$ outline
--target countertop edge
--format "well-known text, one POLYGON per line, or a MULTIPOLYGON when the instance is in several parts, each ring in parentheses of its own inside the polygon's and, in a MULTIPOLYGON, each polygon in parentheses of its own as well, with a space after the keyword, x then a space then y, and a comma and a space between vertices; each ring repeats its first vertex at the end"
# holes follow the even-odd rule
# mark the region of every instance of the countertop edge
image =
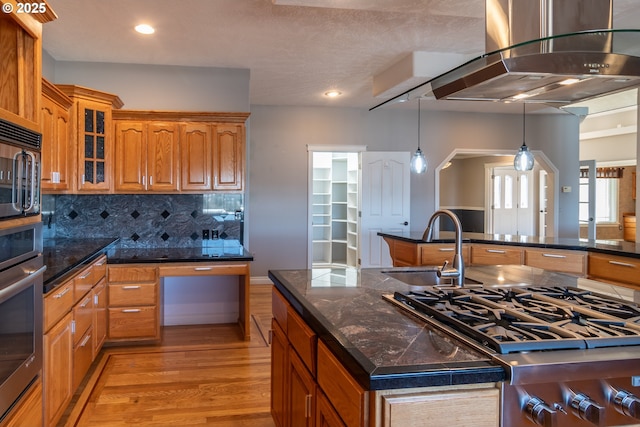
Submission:
MULTIPOLYGON (((463 243, 475 243, 512 246, 566 250, 573 250, 598 253, 636 258, 640 258, 640 251, 637 244, 634 252, 626 250, 610 247, 605 243, 601 243, 590 241, 581 242, 577 238, 575 243, 569 243, 551 242, 547 243, 541 242, 526 242, 493 238, 473 237, 465 236, 463 232, 463 243)), ((421 239, 412 237, 383 232, 377 232, 379 236, 411 243, 420 244, 454 243, 454 238, 435 238, 428 242, 421 239)), ((632 246, 633 242, 625 242, 632 246)))

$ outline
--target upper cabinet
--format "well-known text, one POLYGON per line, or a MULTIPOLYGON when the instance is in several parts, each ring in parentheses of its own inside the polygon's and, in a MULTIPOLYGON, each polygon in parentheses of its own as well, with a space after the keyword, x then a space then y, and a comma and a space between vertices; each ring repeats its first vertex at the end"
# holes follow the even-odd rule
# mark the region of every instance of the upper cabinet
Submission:
POLYGON ((56 86, 74 102, 71 110, 72 124, 74 131, 73 145, 76 149, 77 156, 76 161, 75 179, 77 192, 109 192, 111 188, 111 175, 113 168, 113 160, 112 110, 121 108, 123 104, 118 96, 95 90, 73 85, 58 85, 56 86))
POLYGON ((40 119, 42 138, 41 189, 46 192, 65 192, 71 189, 71 173, 73 166, 73 160, 71 143, 72 139, 72 130, 70 120, 70 110, 73 102, 54 85, 43 78, 42 85, 41 114, 40 119))
POLYGON ((178 190, 178 178, 179 174, 178 157, 178 145, 179 137, 177 124, 148 121, 133 121, 115 120, 115 192, 126 192, 149 191, 172 192, 178 190))
POLYGON ((0 118, 22 126, 34 131, 39 132, 41 81, 42 24, 53 20, 57 17, 46 2, 40 3, 42 6, 37 13, 18 13, 23 6, 12 1, 0 0, 3 10, 0 14, 0 60, 2 64, 2 71, 0 75, 0 118))
POLYGON ((244 189, 245 163, 245 123, 249 113, 152 112, 145 111, 117 110, 113 112, 116 133, 115 180, 114 192, 118 193, 154 191, 168 193, 177 192, 241 191, 244 189))

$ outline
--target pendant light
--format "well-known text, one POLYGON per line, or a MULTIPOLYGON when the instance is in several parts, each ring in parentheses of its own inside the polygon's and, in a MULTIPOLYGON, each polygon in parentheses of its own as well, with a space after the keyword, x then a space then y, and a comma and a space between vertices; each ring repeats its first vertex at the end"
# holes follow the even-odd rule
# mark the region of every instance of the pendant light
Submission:
POLYGON ((417 174, 423 174, 427 169, 428 163, 420 147, 420 126, 421 112, 420 103, 421 99, 418 97, 418 146, 416 151, 412 156, 410 165, 411 171, 417 174))
POLYGON ((523 103, 523 141, 522 145, 517 153, 514 158, 514 166, 515 170, 520 171, 529 171, 533 169, 534 163, 534 156, 528 149, 525 142, 525 103, 523 103))

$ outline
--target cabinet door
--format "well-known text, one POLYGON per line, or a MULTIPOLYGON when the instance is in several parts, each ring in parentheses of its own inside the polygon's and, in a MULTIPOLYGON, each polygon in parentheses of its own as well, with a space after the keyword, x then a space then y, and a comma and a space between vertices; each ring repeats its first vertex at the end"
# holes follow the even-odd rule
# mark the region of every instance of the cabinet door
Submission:
POLYGON ((187 123, 181 125, 180 143, 181 149, 181 189, 190 191, 197 190, 207 191, 212 189, 211 175, 212 165, 211 129, 210 125, 204 124, 187 123))
POLYGON ((44 413, 45 425, 50 426, 55 425, 62 415, 73 394, 72 384, 73 368, 73 346, 72 323, 72 314, 68 313, 65 317, 54 326, 44 337, 44 364, 43 368, 44 388, 44 413))
POLYGON ((93 352, 92 359, 95 359, 106 339, 107 333, 107 306, 106 283, 105 279, 102 279, 94 288, 92 292, 93 296, 93 332, 94 330, 93 339, 93 352))
POLYGON ((69 162, 68 157, 70 152, 71 128, 69 111, 60 107, 47 97, 42 97, 41 116, 42 145, 41 176, 41 188, 44 190, 67 190, 70 188, 69 170, 69 162))
POLYGON ((179 169, 178 160, 178 153, 179 141, 178 126, 173 123, 167 123, 149 122, 147 129, 148 134, 147 139, 147 169, 148 175, 147 189, 154 191, 178 191, 178 186, 179 169))
POLYGON ((147 145, 144 130, 144 126, 141 122, 118 121, 115 125, 115 191, 143 191, 145 188, 147 171, 146 166, 147 145))
POLYGON ((105 191, 110 189, 112 153, 111 128, 111 106, 100 103, 87 101, 80 101, 76 103, 77 128, 78 136, 77 140, 78 148, 78 190, 86 192, 93 191, 105 191))
POLYGON ((316 427, 346 427, 346 426, 328 400, 324 394, 319 390, 316 402, 317 402, 316 415, 316 427))
POLYGON ((302 361, 296 353, 291 345, 288 352, 289 356, 288 383, 289 381, 288 400, 288 414, 290 418, 287 426, 306 427, 311 427, 315 425, 315 403, 316 385, 314 380, 302 361))
POLYGON ((214 179, 213 190, 242 190, 244 182, 244 125, 215 125, 213 149, 213 173, 214 179))
POLYGON ((271 414, 276 427, 285 427, 286 407, 286 397, 288 392, 287 379, 288 345, 287 338, 275 319, 272 319, 271 352, 271 414))

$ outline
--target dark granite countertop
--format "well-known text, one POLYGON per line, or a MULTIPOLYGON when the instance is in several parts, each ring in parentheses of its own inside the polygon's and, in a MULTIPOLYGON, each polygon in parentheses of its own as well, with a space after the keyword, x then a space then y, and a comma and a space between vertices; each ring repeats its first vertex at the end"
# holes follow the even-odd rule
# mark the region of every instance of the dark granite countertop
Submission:
POLYGON ((248 252, 237 240, 230 240, 218 239, 204 242, 199 241, 191 247, 167 248, 149 248, 145 247, 137 248, 125 248, 117 246, 110 249, 107 255, 109 264, 144 263, 181 262, 217 262, 240 261, 253 261, 253 255, 248 252))
MULTIPOLYGON (((640 258, 640 243, 612 240, 593 240, 568 238, 525 236, 473 233, 464 232, 462 241, 472 243, 483 243, 546 248, 555 249, 581 250, 636 258, 640 258)), ((379 232, 378 235, 414 243, 427 243, 422 238, 423 232, 379 232)), ((455 233, 448 231, 435 232, 431 243, 454 242, 455 233)))
POLYGON ((80 269, 103 254, 107 254, 107 263, 112 264, 178 262, 252 261, 253 257, 238 241, 213 240, 195 245, 187 248, 124 248, 120 247, 116 238, 83 239, 73 238, 44 239, 43 259, 47 268, 44 275, 44 292, 46 293, 65 281, 80 269))
MULTIPOLYGON (((270 278, 296 311, 332 350, 362 386, 368 390, 465 384, 503 381, 507 376, 506 371, 488 355, 410 315, 382 298, 383 294, 410 290, 409 285, 394 279, 379 269, 314 269, 310 270, 278 270, 269 272, 270 278)), ((481 266, 466 268, 466 276, 488 285, 531 285, 576 286, 604 293, 614 294, 620 290, 613 285, 525 266, 481 266)), ((404 268, 393 268, 396 272, 404 268)))

